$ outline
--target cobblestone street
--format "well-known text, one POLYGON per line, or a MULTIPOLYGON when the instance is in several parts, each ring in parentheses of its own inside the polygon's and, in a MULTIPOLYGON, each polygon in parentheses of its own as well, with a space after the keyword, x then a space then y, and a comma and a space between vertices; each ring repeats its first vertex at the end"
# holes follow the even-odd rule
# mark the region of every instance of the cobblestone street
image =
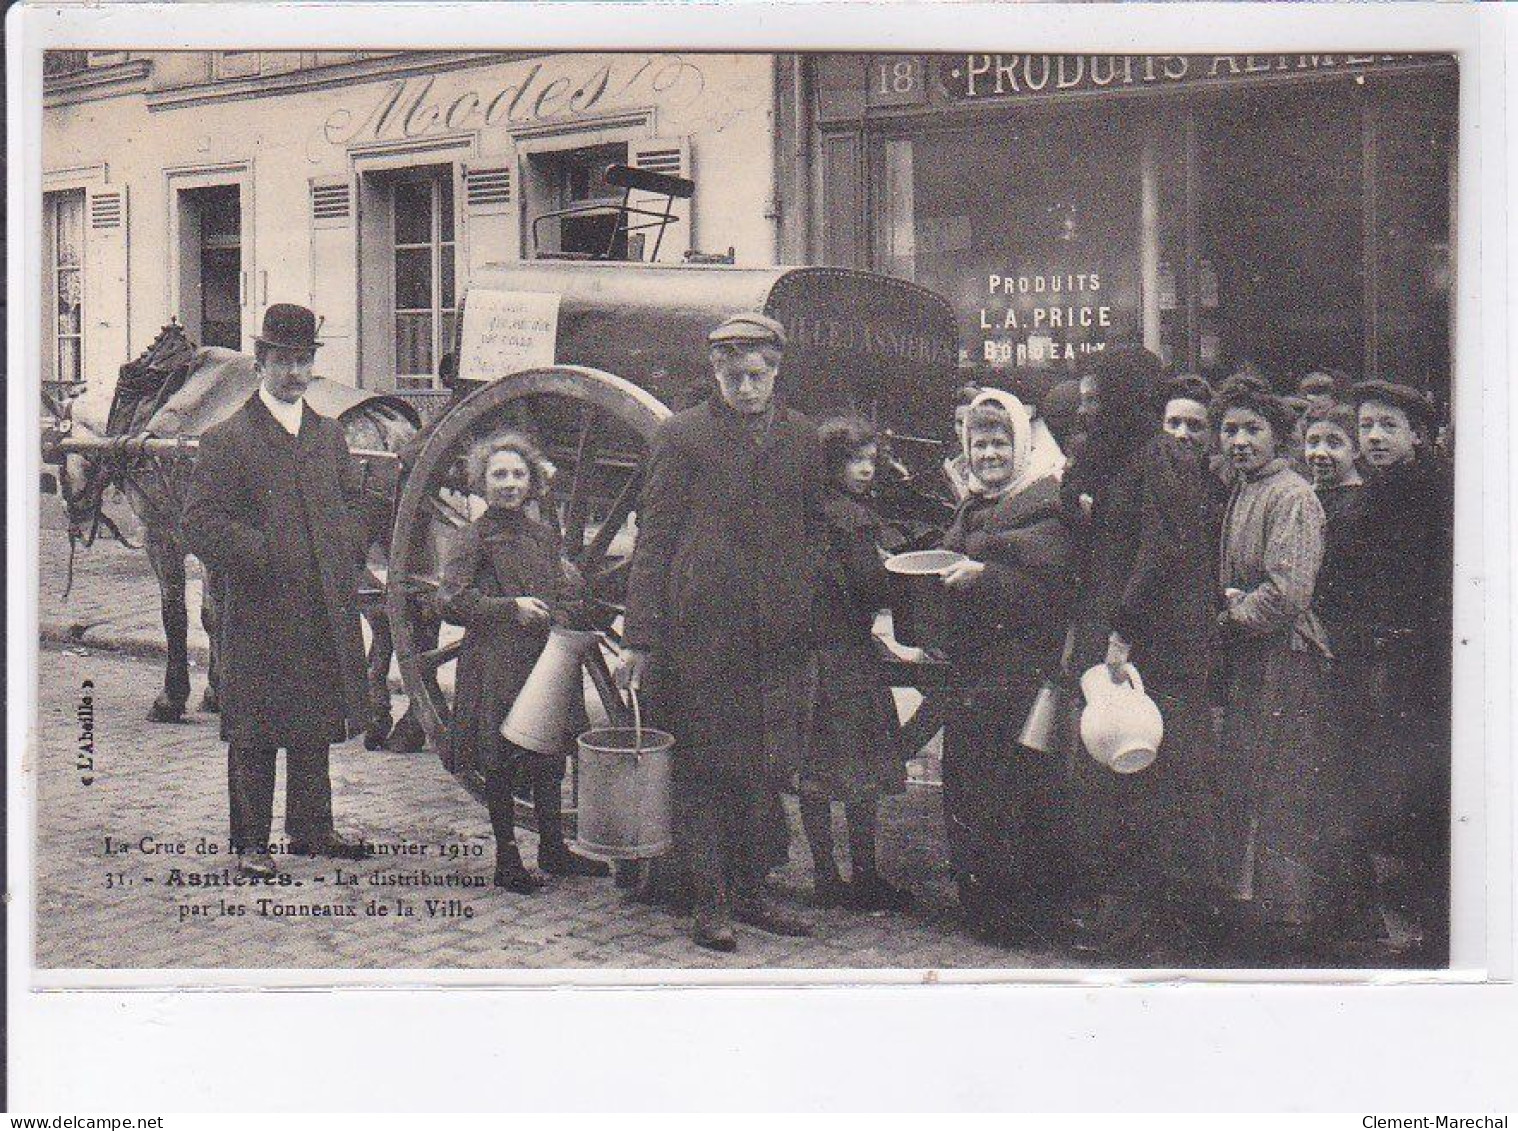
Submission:
MULTIPOLYGON (((183 725, 150 724, 143 719, 159 669, 154 662, 98 650, 48 645, 42 651, 37 960, 44 967, 662 967, 730 965, 764 967, 904 967, 1066 965, 1053 956, 1004 951, 978 944, 956 928, 944 873, 935 790, 917 789, 889 803, 883 822, 887 866, 914 881, 922 907, 909 917, 832 911, 820 914, 817 937, 796 940, 743 930, 740 953, 728 959, 695 949, 674 915, 630 901, 608 881, 559 879, 536 897, 511 896, 489 887, 440 886, 490 883, 492 856, 487 817, 432 756, 366 752, 356 740, 333 750, 332 774, 339 825, 373 842, 416 853, 336 866, 332 861, 292 857, 280 861, 293 883, 271 888, 179 886, 174 880, 221 873, 227 865, 225 759, 212 716, 198 715, 183 725), (78 706, 87 691, 94 712, 95 773, 87 786, 75 766, 78 706), (275 905, 353 908, 353 916, 288 917, 273 913, 275 905), (420 875, 439 886, 400 886, 382 881, 420 875), (196 854, 200 839, 221 843, 219 855, 196 854), (392 912, 384 917, 364 914, 371 900, 392 912), (415 915, 394 917, 398 897, 415 915), (336 885, 338 871, 355 878, 354 886, 336 885), (228 905, 242 905, 246 914, 223 914, 228 905), (161 848, 144 854, 143 837, 161 848)), ((800 898, 811 882, 802 845, 792 845, 792 864, 777 875, 800 898)))
MULTIPOLYGON (((38 964, 50 968, 223 968, 897 967, 917 968, 1069 966, 1071 956, 1000 949, 976 942, 958 928, 948 881, 937 790, 918 786, 884 804, 882 849, 887 871, 912 883, 919 906, 908 916, 835 910, 819 913, 816 937, 790 940, 742 928, 738 955, 719 957, 689 944, 683 918, 632 901, 609 881, 559 879, 536 897, 509 896, 489 886, 492 849, 486 815, 445 772, 433 754, 366 753, 357 740, 333 750, 332 774, 339 825, 373 842, 415 854, 374 858, 340 870, 357 883, 339 885, 334 861, 281 857, 290 885, 267 888, 190 886, 192 876, 219 875, 227 865, 226 755, 213 716, 193 713, 183 725, 149 724, 145 713, 163 680, 156 589, 142 554, 103 543, 78 555, 73 594, 61 601, 66 547, 53 499, 44 498, 38 788, 38 964), (95 770, 87 786, 76 766, 80 705, 87 692, 93 714, 95 770), (275 907, 353 909, 354 915, 286 916, 275 907), (143 837, 160 846, 185 845, 185 852, 142 852, 143 837), (195 853, 202 838, 223 848, 217 855, 195 853), (398 898, 415 914, 396 917, 398 898)), ((810 866, 793 809, 791 865, 775 874, 780 886, 800 900, 810 888, 810 866)), ((193 669, 192 708, 204 684, 203 663, 193 669)), ((192 582, 192 618, 198 607, 198 582, 192 582)), ((536 838, 522 834, 529 861, 536 838)))

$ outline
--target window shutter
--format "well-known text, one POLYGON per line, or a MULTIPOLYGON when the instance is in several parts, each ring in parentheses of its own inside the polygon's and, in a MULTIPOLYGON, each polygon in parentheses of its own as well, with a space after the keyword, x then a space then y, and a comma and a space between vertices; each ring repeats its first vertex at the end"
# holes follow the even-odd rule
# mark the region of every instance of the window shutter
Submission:
POLYGON ((309 306, 324 319, 320 335, 324 345, 317 357, 317 368, 321 376, 351 384, 356 382, 357 367, 355 334, 358 293, 356 229, 354 218, 354 192, 349 181, 311 180, 309 198, 310 246, 311 250, 309 306))
MULTIPOLYGON (((646 139, 629 143, 629 163, 636 168, 690 178, 689 142, 688 138, 646 139)), ((670 215, 677 220, 664 229, 658 252, 658 262, 681 262, 686 251, 695 246, 692 228, 693 201, 675 199, 669 209, 670 215)), ((630 205, 663 213, 668 198, 654 194, 633 191, 629 199, 630 205)), ((633 233, 644 237, 644 249, 641 260, 652 261, 660 233, 656 226, 633 233)), ((634 224, 651 221, 652 217, 640 216, 633 219, 634 224)))
POLYGON ((84 245, 83 376, 94 383, 113 386, 118 367, 130 360, 129 193, 125 184, 87 188, 84 245))
POLYGON ((519 211, 517 203, 517 188, 513 165, 509 163, 465 167, 462 174, 467 248, 468 273, 460 282, 460 291, 469 277, 484 264, 515 261, 520 258, 519 211))

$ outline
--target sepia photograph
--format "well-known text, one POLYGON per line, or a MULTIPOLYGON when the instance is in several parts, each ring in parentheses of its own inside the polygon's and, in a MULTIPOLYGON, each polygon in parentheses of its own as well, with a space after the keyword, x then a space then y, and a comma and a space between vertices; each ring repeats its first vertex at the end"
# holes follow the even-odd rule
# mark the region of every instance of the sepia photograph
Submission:
POLYGON ((39 973, 268 970, 562 972, 811 971, 1447 971, 1451 965, 1455 504, 1456 402, 1482 391, 1454 380, 1462 69, 1455 52, 1090 53, 1019 50, 1011 29, 988 51, 92 49, 45 51, 40 114, 40 483, 38 547, 32 959, 39 973))

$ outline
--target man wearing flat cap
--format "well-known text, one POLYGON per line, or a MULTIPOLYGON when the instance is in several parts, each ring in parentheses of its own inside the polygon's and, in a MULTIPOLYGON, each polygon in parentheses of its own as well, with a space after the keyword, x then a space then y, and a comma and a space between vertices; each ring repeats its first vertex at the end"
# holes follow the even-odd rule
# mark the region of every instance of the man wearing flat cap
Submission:
POLYGON ((1361 492, 1363 540, 1348 602, 1360 612, 1362 641, 1338 658, 1363 672, 1371 694, 1370 725, 1356 733, 1357 792, 1369 807, 1368 849, 1378 857, 1378 899, 1391 941, 1414 953, 1420 964, 1443 965, 1447 960, 1449 877, 1454 481, 1430 442, 1436 413, 1426 393, 1408 386, 1376 378, 1354 385, 1360 455, 1371 471, 1361 492))
POLYGON ((363 845, 334 831, 328 749, 362 726, 366 713, 365 665, 356 604, 363 552, 359 478, 339 423, 316 413, 304 400, 318 343, 314 313, 302 306, 276 303, 266 311, 261 334, 254 339, 259 389, 235 414, 203 434, 185 507, 184 524, 189 549, 225 578, 219 635, 223 662, 221 736, 227 742, 232 844, 243 872, 259 878, 275 875, 269 848, 277 751, 286 751, 285 827, 293 853, 347 858, 363 856, 363 845))
POLYGON ((733 919, 783 935, 807 933, 806 921, 768 896, 762 886, 775 799, 805 740, 815 678, 808 654, 815 578, 825 540, 821 451, 814 424, 776 401, 776 383, 787 334, 779 322, 761 313, 741 313, 724 320, 707 335, 715 386, 708 400, 667 420, 654 440, 639 508, 624 630, 627 651, 617 674, 620 684, 648 690, 662 722, 676 737, 672 787, 679 847, 687 867, 695 911, 694 940, 717 951, 736 948, 733 919))

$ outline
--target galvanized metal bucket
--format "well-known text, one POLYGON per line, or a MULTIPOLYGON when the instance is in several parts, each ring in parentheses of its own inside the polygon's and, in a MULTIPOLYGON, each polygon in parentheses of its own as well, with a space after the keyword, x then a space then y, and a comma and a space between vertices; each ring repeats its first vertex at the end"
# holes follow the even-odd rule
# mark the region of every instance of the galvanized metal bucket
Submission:
POLYGON ((634 714, 634 727, 608 727, 592 729, 578 736, 578 790, 577 845, 586 853, 609 859, 642 860, 659 856, 671 850, 673 842, 670 790, 672 756, 675 740, 668 732, 642 726, 639 698, 634 690, 631 695, 634 714))

